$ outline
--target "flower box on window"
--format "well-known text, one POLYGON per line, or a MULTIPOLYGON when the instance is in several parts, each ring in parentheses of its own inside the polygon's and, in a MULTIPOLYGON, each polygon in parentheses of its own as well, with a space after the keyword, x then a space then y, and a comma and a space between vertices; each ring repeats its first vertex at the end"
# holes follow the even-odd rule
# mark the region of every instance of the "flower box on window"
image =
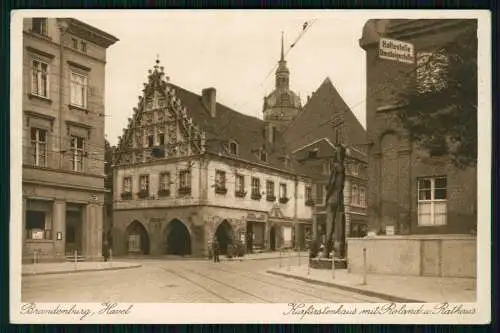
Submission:
POLYGON ((161 197, 166 197, 170 196, 170 190, 168 189, 160 189, 158 192, 158 196, 161 197))
POLYGON ((262 196, 260 193, 252 193, 251 196, 252 199, 255 200, 260 200, 262 196))
POLYGON ((315 203, 313 199, 308 199, 307 201, 306 199, 305 205, 308 206, 313 206, 315 203))
POLYGON ((132 193, 130 192, 125 192, 121 193, 121 198, 124 200, 128 200, 132 199, 132 193))
POLYGON ((180 187, 178 191, 179 195, 186 195, 191 194, 191 188, 189 187, 180 187))
POLYGON ((149 191, 147 190, 141 190, 138 194, 139 198, 144 199, 144 198, 148 198, 149 196, 149 191))
POLYGON ((276 196, 272 195, 267 195, 266 198, 267 201, 274 202, 276 200, 276 196))
POLYGON ((225 195, 227 192, 227 188, 223 187, 215 187, 215 193, 220 194, 221 194, 225 195))
POLYGON ((283 197, 282 196, 279 200, 280 203, 282 204, 286 204, 289 200, 289 198, 283 197))
POLYGON ((243 191, 236 191, 235 194, 236 197, 238 197, 242 198, 246 196, 247 192, 243 191))

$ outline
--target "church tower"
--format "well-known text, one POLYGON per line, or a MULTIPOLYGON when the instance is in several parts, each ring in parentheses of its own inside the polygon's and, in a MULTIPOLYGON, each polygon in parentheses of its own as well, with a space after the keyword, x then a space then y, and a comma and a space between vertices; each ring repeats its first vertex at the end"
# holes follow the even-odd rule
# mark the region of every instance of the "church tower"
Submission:
POLYGON ((302 109, 300 98, 289 88, 289 82, 290 74, 284 54, 284 44, 283 35, 282 33, 281 46, 281 54, 277 69, 275 73, 275 89, 268 96, 264 97, 264 103, 263 108, 264 120, 270 133, 277 131, 283 131, 293 120, 302 109))

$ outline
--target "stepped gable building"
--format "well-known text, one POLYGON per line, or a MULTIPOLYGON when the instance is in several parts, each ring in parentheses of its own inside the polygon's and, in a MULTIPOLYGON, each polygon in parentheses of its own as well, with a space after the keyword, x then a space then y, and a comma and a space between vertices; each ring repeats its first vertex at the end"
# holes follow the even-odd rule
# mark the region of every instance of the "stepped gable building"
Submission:
POLYGON ((213 240, 217 239, 224 254, 229 244, 241 240, 249 250, 270 250, 294 245, 295 239, 303 239, 306 227, 310 227, 311 208, 305 204, 307 194, 311 192, 309 178, 301 175, 295 164, 278 150, 275 140, 270 140, 269 128, 263 120, 241 114, 218 102, 215 88, 203 89, 200 95, 170 83, 158 61, 149 74, 142 94, 116 149, 113 171, 114 200, 113 219, 113 245, 115 254, 137 253, 158 255, 163 254, 206 255, 213 240))
POLYGON ((275 88, 268 96, 264 97, 263 112, 264 119, 269 129, 268 133, 271 137, 278 135, 275 133, 283 132, 290 123, 295 119, 302 109, 301 102, 299 96, 290 89, 290 73, 284 55, 283 35, 282 37, 281 46, 281 54, 275 74, 275 88))
POLYGON ((348 149, 349 153, 346 159, 346 177, 344 191, 345 217, 346 218, 345 237, 362 237, 366 235, 367 231, 366 200, 367 167, 366 144, 366 131, 349 108, 333 85, 330 79, 326 78, 316 91, 309 97, 303 110, 284 132, 284 142, 294 158, 299 161, 313 180, 313 192, 311 204, 313 208, 313 237, 323 240, 326 230, 326 187, 329 176, 329 158, 335 154, 334 144, 344 144, 348 149))
POLYGON ((104 181, 104 98, 106 49, 118 41, 114 36, 78 20, 70 18, 48 18, 39 17, 23 19, 23 78, 22 82, 23 148, 22 184, 23 198, 23 262, 65 260, 67 254, 93 259, 101 258, 105 186, 104 181))

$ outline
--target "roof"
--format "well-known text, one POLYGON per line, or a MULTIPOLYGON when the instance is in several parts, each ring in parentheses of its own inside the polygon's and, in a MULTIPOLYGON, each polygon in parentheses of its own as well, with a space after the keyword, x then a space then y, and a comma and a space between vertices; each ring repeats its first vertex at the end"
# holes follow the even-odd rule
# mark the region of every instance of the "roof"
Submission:
MULTIPOLYGON (((282 138, 278 134, 276 140, 277 144, 272 145, 266 139, 264 133, 266 123, 262 120, 236 111, 221 103, 216 102, 216 114, 213 118, 202 100, 202 96, 165 80, 161 81, 163 76, 157 70, 157 65, 155 71, 150 71, 149 81, 144 90, 151 94, 154 89, 161 92, 163 88, 166 96, 175 95, 186 112, 186 116, 191 119, 195 126, 204 132, 206 143, 205 152, 225 155, 229 157, 279 169, 286 172, 297 173, 300 169, 294 161, 285 162, 285 156, 286 150, 280 149, 282 138), (238 144, 238 154, 234 156, 223 152, 224 146, 233 141, 238 144), (265 149, 267 156, 267 162, 262 161, 259 154, 261 149, 265 149), (166 89, 170 92, 165 93, 166 89)), ((129 126, 117 146, 121 149, 126 149, 131 138, 131 127, 142 111, 140 102, 139 107, 129 122, 129 126)))
POLYGON ((333 143, 338 142, 334 127, 343 123, 344 128, 341 134, 342 138, 341 142, 347 146, 357 146, 357 149, 362 151, 366 143, 366 131, 332 84, 329 78, 326 78, 320 86, 314 93, 295 120, 291 123, 284 134, 284 139, 286 147, 291 151, 299 149, 319 139, 326 138, 333 143))

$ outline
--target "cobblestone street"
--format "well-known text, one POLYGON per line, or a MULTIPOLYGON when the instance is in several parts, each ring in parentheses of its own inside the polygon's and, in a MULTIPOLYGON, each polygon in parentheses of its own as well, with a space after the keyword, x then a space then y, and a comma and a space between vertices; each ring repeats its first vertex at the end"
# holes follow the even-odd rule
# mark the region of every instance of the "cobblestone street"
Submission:
POLYGON ((140 261, 143 267, 123 270, 91 272, 85 273, 24 276, 22 282, 22 302, 102 302, 106 301, 125 302, 198 303, 278 303, 301 302, 327 303, 331 302, 344 303, 385 302, 379 299, 330 287, 309 284, 305 282, 272 275, 265 273, 266 269, 278 267, 279 260, 226 261, 216 264, 207 261, 181 260, 145 260, 140 261))

